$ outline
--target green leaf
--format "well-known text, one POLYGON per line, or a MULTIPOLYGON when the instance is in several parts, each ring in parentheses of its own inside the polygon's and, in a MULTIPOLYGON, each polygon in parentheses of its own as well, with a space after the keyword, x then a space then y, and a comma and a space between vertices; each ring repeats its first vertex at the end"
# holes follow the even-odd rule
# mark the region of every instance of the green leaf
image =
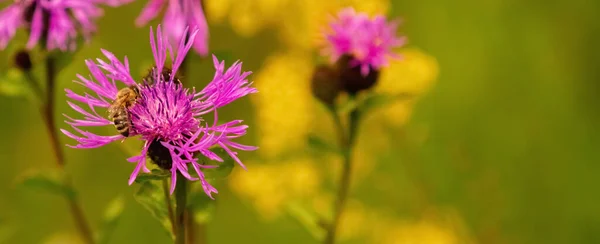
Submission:
POLYGON ((311 133, 308 137, 308 144, 310 147, 322 152, 329 152, 340 153, 340 149, 336 146, 326 141, 322 138, 316 135, 312 134, 311 133))
POLYGON ((18 181, 21 185, 26 187, 64 196, 72 199, 76 196, 76 192, 67 182, 65 173, 61 170, 57 170, 48 169, 41 171, 31 171, 21 176, 18 181))
POLYGON ((325 232, 326 223, 316 212, 308 208, 304 205, 298 202, 289 202, 286 209, 288 213, 302 224, 311 235, 317 240, 321 240, 325 237, 326 231, 325 232))
POLYGON ((363 114, 375 109, 383 107, 401 99, 407 99, 412 97, 412 95, 404 93, 402 94, 393 95, 387 94, 373 94, 364 99, 359 105, 358 103, 357 109, 363 114))
MULTIPOLYGON (((149 211, 152 216, 160 222, 166 232, 173 238, 172 230, 172 226, 169 218, 169 214, 167 206, 167 202, 164 191, 157 181, 148 181, 141 183, 140 187, 134 195, 135 200, 142 205, 145 209, 149 211)), ((170 198, 169 201, 175 210, 175 202, 170 198)))
POLYGON ((25 75, 19 69, 14 68, 6 70, 6 73, 2 73, 0 76, 0 93, 7 96, 20 96, 27 95, 30 89, 25 79, 25 75))
POLYGON ((337 105, 335 110, 340 113, 343 114, 349 113, 351 111, 357 108, 358 104, 355 99, 347 99, 346 101, 341 104, 337 105))
POLYGON ((84 42, 84 38, 82 36, 78 36, 76 41, 77 49, 74 51, 68 51, 66 52, 58 50, 50 52, 47 56, 55 59, 55 69, 57 73, 58 74, 67 67, 71 64, 72 64, 75 59, 75 55, 77 55, 79 50, 83 47, 84 42))
POLYGON ((150 173, 143 173, 138 175, 135 180, 136 183, 143 183, 152 180, 161 180, 167 178, 171 176, 171 172, 160 169, 152 169, 150 173))
POLYGON ((195 183, 191 185, 193 187, 188 198, 188 209, 193 213, 194 219, 197 223, 207 223, 211 221, 215 213, 216 207, 216 201, 208 197, 202 189, 201 184, 195 183))
MULTIPOLYGON (((225 49, 221 50, 216 50, 212 52, 218 59, 227 62, 225 63, 230 63, 235 61, 237 59, 235 59, 232 51, 228 49, 225 49)), ((207 58, 211 58, 210 61, 211 62, 212 62, 212 58, 210 56, 207 58)))
POLYGON ((235 166, 236 162, 234 160, 224 149, 220 148, 216 148, 211 150, 213 152, 223 159, 225 161, 221 162, 211 161, 205 163, 205 165, 215 165, 219 167, 213 168, 207 168, 202 170, 204 173, 206 178, 213 180, 219 179, 223 179, 229 176, 235 166))
POLYGON ((117 197, 109 203, 104 213, 104 216, 102 222, 100 231, 98 232, 97 241, 98 244, 105 244, 109 243, 110 238, 117 226, 117 225, 121 218, 123 212, 124 206, 124 201, 122 197, 117 197))

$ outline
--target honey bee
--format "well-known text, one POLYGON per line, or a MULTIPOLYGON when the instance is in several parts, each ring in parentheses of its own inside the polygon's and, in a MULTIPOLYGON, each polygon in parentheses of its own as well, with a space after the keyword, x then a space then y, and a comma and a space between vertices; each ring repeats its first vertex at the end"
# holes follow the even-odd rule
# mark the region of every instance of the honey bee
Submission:
POLYGON ((162 79, 164 81, 169 81, 172 75, 174 75, 173 80, 173 81, 178 84, 182 84, 177 74, 173 74, 172 70, 170 68, 164 67, 163 68, 159 75, 156 67, 152 67, 142 79, 142 84, 150 86, 156 83, 156 78, 162 79), (156 76, 160 75, 160 77, 156 76))
POLYGON ((139 96, 139 91, 136 85, 124 88, 118 91, 116 99, 113 102, 108 109, 109 119, 113 121, 115 127, 120 134, 126 137, 129 136, 130 130, 132 124, 128 109, 134 104, 139 96))

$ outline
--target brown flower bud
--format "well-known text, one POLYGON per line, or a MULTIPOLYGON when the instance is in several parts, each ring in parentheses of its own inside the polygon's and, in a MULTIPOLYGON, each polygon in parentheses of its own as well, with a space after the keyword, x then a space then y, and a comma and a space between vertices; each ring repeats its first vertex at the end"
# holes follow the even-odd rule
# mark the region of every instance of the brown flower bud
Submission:
POLYGON ((312 92, 314 96, 324 103, 329 105, 333 104, 336 98, 340 92, 342 88, 342 84, 340 83, 339 74, 337 70, 333 67, 322 65, 316 67, 313 73, 311 84, 312 92))
POLYGON ((350 64, 353 59, 353 57, 345 55, 340 58, 336 64, 340 72, 340 80, 343 85, 343 89, 351 95, 354 95, 360 91, 369 89, 375 85, 379 77, 379 70, 377 70, 372 67, 371 68, 366 76, 361 73, 361 66, 354 66, 354 67, 350 64))

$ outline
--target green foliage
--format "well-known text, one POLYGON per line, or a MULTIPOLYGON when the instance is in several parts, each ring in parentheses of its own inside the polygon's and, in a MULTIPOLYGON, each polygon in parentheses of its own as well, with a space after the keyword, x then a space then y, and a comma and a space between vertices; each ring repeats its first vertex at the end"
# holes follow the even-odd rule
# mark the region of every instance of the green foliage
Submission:
POLYGON ((121 218, 123 211, 125 203, 122 197, 117 197, 108 204, 105 210, 100 229, 98 233, 96 238, 98 244, 108 244, 110 239, 116 228, 121 218))
POLYGON ((307 139, 308 141, 308 145, 312 148, 316 150, 318 152, 326 152, 341 153, 340 149, 335 145, 333 145, 329 142, 325 140, 321 137, 317 135, 314 134, 310 134, 307 139))
POLYGON ((82 36, 78 36, 76 41, 77 49, 74 51, 70 51, 66 52, 58 50, 53 51, 47 54, 46 58, 47 57, 53 58, 55 61, 55 69, 58 75, 59 73, 70 65, 74 63, 75 59, 74 58, 78 53, 81 48, 84 47, 84 40, 82 36))
POLYGON ((236 163, 233 158, 230 157, 224 149, 220 148, 215 148, 211 150, 216 154, 223 159, 223 162, 210 161, 205 164, 210 165, 216 165, 219 167, 203 169, 203 172, 208 180, 218 180, 223 179, 230 175, 236 163))
POLYGON ((0 74, 0 94, 7 96, 11 96, 14 97, 27 95, 30 89, 26 81, 25 80, 25 76, 22 71, 16 68, 11 68, 0 74))
POLYGON ((135 180, 136 183, 144 183, 148 181, 155 180, 160 180, 165 179, 170 177, 171 173, 168 171, 160 169, 152 169, 150 173, 142 173, 137 176, 135 180))
POLYGON ((300 202, 289 202, 287 206, 286 210, 289 215, 296 219, 299 223, 303 225, 308 232, 317 240, 321 240, 325 237, 327 224, 325 220, 316 213, 313 209, 308 207, 300 202))
POLYGON ((373 93, 369 95, 357 104, 356 109, 363 115, 376 109, 384 107, 392 103, 401 99, 407 99, 413 96, 409 94, 398 94, 394 95, 388 94, 381 94, 373 93))
POLYGON ((27 188, 35 189, 63 196, 72 199, 74 199, 76 195, 76 192, 67 181, 67 178, 65 174, 62 170, 54 169, 47 169, 41 170, 30 171, 22 175, 18 180, 19 184, 27 188))
POLYGON ((216 207, 216 201, 209 198, 202 189, 200 182, 193 182, 192 185, 192 189, 188 197, 188 208, 194 216, 194 220, 198 223, 207 223, 211 221, 215 213, 216 207))
POLYGON ((134 195, 135 200, 143 206, 147 210, 148 210, 153 217, 160 222, 166 232, 173 237, 171 230, 172 230, 172 225, 169 218, 169 211, 167 205, 167 201, 170 201, 174 210, 175 206, 175 202, 169 197, 169 199, 166 199, 166 195, 167 196, 164 191, 157 181, 146 181, 142 183, 141 182, 140 187, 134 195))

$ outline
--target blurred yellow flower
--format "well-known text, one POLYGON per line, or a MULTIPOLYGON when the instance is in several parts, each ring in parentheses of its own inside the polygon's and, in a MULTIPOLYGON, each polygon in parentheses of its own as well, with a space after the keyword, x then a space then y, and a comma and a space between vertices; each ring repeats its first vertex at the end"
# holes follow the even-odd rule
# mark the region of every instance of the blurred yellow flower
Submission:
POLYGON ((84 242, 79 236, 75 234, 63 233, 57 233, 48 237, 43 243, 46 244, 83 244, 84 242))
POLYGON ((301 199, 311 199, 321 187, 322 178, 321 174, 311 159, 303 158, 269 164, 252 163, 253 167, 251 171, 235 171, 230 178, 229 182, 232 190, 242 197, 248 199, 265 219, 272 219, 278 217, 284 209, 286 204, 290 201, 301 199))
POLYGON ((375 89, 377 93, 396 94, 406 93, 418 96, 423 94, 431 88, 438 77, 439 69, 437 61, 435 58, 415 48, 410 48, 399 52, 403 59, 395 60, 391 60, 390 65, 382 69, 380 79, 375 89))
POLYGON ((334 16, 338 11, 345 7, 353 7, 358 11, 364 12, 368 14, 384 14, 388 11, 390 4, 390 0, 373 0, 369 1, 353 0, 322 1, 314 0, 297 1, 287 0, 250 0, 235 2, 231 0, 222 0, 218 1, 206 1, 206 10, 209 21, 219 23, 225 20, 228 14, 228 19, 234 31, 240 35, 245 36, 251 36, 263 29, 268 28, 275 28, 279 33, 281 40, 291 48, 301 48, 306 49, 315 47, 321 35, 321 31, 324 30, 330 17, 334 16), (282 9, 293 9, 293 11, 282 11, 282 9))
POLYGON ((307 136, 313 120, 314 100, 310 91, 310 74, 312 70, 311 63, 305 55, 285 54, 270 57, 256 76, 255 81, 256 87, 260 92, 255 95, 252 100, 256 107, 259 136, 259 152, 263 157, 272 158, 285 153, 305 149, 307 136))
POLYGON ((436 211, 436 213, 426 215, 418 221, 397 221, 389 226, 386 231, 387 233, 382 236, 372 236, 378 241, 374 243, 397 244, 471 244, 473 242, 466 232, 464 224, 459 216, 452 212, 440 212, 436 211))
POLYGON ((394 94, 406 94, 412 98, 402 99, 384 107, 382 114, 390 123, 397 126, 401 126, 407 123, 412 113, 413 108, 417 99, 426 93, 435 83, 437 79, 439 71, 437 60, 433 57, 417 49, 412 48, 401 51, 403 59, 392 61, 388 67, 382 69, 380 79, 375 89, 377 93, 394 94))

